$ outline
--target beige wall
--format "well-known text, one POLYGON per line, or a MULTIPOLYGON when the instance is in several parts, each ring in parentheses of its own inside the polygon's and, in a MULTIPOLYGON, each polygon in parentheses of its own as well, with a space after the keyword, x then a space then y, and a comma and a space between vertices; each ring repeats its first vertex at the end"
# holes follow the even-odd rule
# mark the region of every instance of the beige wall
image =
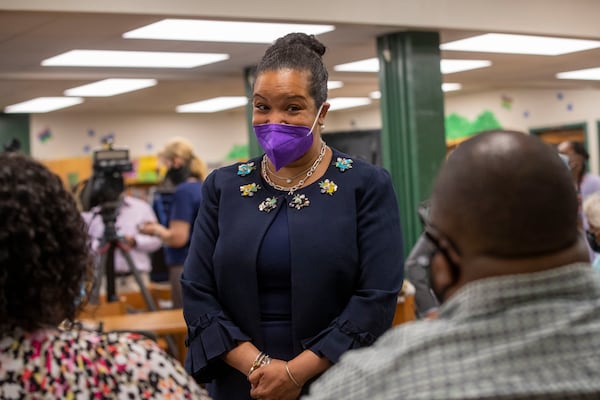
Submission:
POLYGON ((161 115, 156 113, 127 115, 121 114, 114 115, 106 114, 68 114, 54 113, 33 115, 31 125, 31 151, 33 157, 44 160, 78 157, 91 154, 90 150, 99 147, 101 137, 114 133, 116 147, 128 147, 132 157, 156 154, 172 136, 184 136, 191 141, 198 155, 208 163, 213 165, 222 161, 235 144, 247 144, 247 132, 244 111, 240 112, 226 112, 208 115, 198 114, 167 114, 161 115), (42 141, 39 134, 49 129, 50 139, 42 141), (93 137, 88 133, 94 131, 93 137))
POLYGON ((484 110, 492 111, 503 128, 525 131, 534 128, 586 123, 587 127, 587 141, 590 154, 590 168, 597 174, 600 168, 598 146, 599 146, 597 124, 600 119, 600 90, 537 90, 505 89, 505 90, 468 95, 459 95, 447 96, 445 103, 445 115, 456 113, 472 120, 484 110), (503 99, 510 101, 510 107, 503 106, 503 99))

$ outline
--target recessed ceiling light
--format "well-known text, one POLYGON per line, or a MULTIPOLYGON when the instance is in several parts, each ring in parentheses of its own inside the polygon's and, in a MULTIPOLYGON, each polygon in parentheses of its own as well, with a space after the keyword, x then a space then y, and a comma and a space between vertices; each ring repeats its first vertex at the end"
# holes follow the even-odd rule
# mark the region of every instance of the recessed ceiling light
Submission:
POLYGON ((377 58, 369 58, 371 59, 366 59, 334 66, 334 71, 353 72, 379 72, 379 62, 377 58))
POLYGON ((106 97, 133 91, 153 86, 157 83, 156 79, 122 79, 112 78, 99 81, 73 88, 67 90, 63 93, 68 96, 97 97, 106 97))
POLYGON ((329 111, 357 107, 367 105, 371 103, 371 99, 364 97, 338 97, 327 100, 330 105, 329 111))
POLYGON ((84 99, 77 97, 39 97, 27 101, 7 106, 4 110, 5 113, 44 113, 68 107, 82 103, 84 99))
POLYGON ((590 80, 600 80, 600 67, 595 67, 597 68, 592 68, 579 70, 569 71, 559 73, 555 76, 559 79, 567 79, 590 80))
MULTIPOLYGON (((458 83, 443 83, 442 85, 442 89, 444 92, 460 90, 462 87, 462 85, 458 83)), ((369 95, 370 98, 375 99, 380 99, 381 97, 381 92, 378 90, 371 92, 369 95)))
POLYGON ((342 81, 329 81, 328 80, 327 85, 328 90, 331 90, 343 87, 343 85, 344 85, 342 81))
POLYGON ((176 111, 180 113, 211 113, 239 107, 243 106, 247 104, 247 97, 243 96, 223 96, 196 102, 180 105, 176 107, 176 111))
POLYGON ((456 91, 461 89, 462 87, 462 85, 458 83, 442 83, 442 88, 443 92, 456 91))
POLYGON ((302 32, 316 35, 335 30, 334 26, 328 25, 288 24, 250 22, 222 21, 177 19, 165 19, 125 33, 123 38, 142 39, 175 40, 221 42, 254 43, 270 43, 282 36, 291 32, 302 32))
POLYGON ((597 48, 600 47, 600 41, 538 36, 507 34, 490 33, 445 43, 439 47, 443 50, 516 54, 546 55, 553 56, 597 48))
POLYGON ((442 74, 448 74, 487 67, 493 64, 487 60, 470 60, 448 59, 442 59, 440 65, 440 69, 442 74))
POLYGON ((229 54, 201 53, 161 52, 131 51, 93 50, 78 50, 69 51, 42 61, 41 65, 46 66, 66 66, 89 67, 126 67, 149 68, 193 68, 229 59, 229 54))
MULTIPOLYGON (((491 65, 491 62, 486 60, 468 60, 446 59, 442 59, 440 63, 440 69, 442 74, 451 73, 486 67, 491 65)), ((348 72, 379 72, 379 62, 377 58, 371 58, 349 63, 341 64, 334 66, 334 70, 348 72)))

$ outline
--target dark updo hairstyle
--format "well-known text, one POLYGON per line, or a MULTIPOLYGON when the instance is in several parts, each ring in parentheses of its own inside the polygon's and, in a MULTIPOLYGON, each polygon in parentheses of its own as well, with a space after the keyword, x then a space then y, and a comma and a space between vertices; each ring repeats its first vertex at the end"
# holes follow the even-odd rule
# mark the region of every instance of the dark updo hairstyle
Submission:
POLYGON ((589 160, 589 154, 587 151, 583 142, 575 141, 570 141, 570 144, 574 152, 579 155, 583 157, 585 163, 589 160))
POLYGON ((323 63, 322 58, 326 50, 325 46, 312 35, 308 35, 303 33, 291 33, 276 40, 274 44, 267 49, 256 70, 256 77, 266 71, 275 71, 283 69, 289 69, 299 71, 309 71, 311 75, 311 80, 309 84, 309 94, 314 100, 317 108, 321 106, 327 99, 327 89, 328 73, 323 63))
POLYGON ((55 327, 65 319, 73 320, 81 306, 83 285, 91 281, 93 272, 85 225, 72 196, 63 185, 59 177, 48 170, 45 166, 22 154, 5 152, 0 154, 0 336, 6 335, 17 327, 30 332, 41 327, 55 327))

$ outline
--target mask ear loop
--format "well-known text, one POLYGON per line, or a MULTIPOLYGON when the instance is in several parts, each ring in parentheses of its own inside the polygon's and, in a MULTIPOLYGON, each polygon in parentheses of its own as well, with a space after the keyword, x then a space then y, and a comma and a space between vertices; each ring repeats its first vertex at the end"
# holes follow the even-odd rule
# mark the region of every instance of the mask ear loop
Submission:
POLYGON ((319 109, 314 120, 312 125, 311 126, 310 130, 307 134, 306 136, 308 136, 312 134, 313 132, 313 130, 317 122, 319 117, 322 110, 323 104, 319 107, 319 109))

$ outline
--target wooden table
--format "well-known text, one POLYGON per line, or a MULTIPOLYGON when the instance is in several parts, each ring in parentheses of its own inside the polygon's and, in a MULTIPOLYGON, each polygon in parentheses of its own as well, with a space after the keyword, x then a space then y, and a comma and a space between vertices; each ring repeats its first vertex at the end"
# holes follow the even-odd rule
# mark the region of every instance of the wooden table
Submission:
POLYGON ((120 330, 125 331, 129 330, 138 331, 147 331, 152 332, 158 335, 177 334, 186 334, 187 328, 183 315, 182 309, 170 309, 168 310, 161 310, 120 315, 106 316, 98 317, 95 321, 96 323, 103 322, 103 331, 109 331, 120 330))
POLYGON ((181 363, 184 360, 186 351, 185 342, 185 336, 187 332, 187 326, 184 319, 182 309, 171 309, 167 310, 161 310, 126 314, 120 315, 100 316, 92 320, 88 319, 81 320, 84 325, 99 327, 102 322, 102 331, 106 332, 111 331, 141 331, 152 332, 158 336, 171 335, 174 337, 177 348, 177 357, 181 363))

